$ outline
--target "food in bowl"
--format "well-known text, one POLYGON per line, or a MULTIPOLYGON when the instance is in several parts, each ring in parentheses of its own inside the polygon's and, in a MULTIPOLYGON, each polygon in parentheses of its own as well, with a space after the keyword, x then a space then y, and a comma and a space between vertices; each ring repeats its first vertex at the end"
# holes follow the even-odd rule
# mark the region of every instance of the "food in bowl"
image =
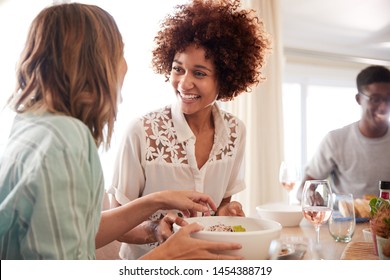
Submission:
POLYGON ((237 225, 229 226, 222 224, 216 224, 218 225, 213 225, 206 228, 207 231, 212 231, 229 232, 244 232, 247 230, 240 225, 237 225))
MULTIPOLYGON (((204 230, 191 234, 192 237, 210 241, 238 243, 242 245, 242 249, 224 251, 223 254, 236 255, 242 256, 244 259, 255 260, 263 260, 269 258, 269 248, 271 241, 280 237, 282 227, 279 223, 274 221, 251 217, 210 216, 206 216, 204 217, 196 217, 184 219, 189 223, 197 222, 204 226, 204 230), (234 232, 228 231, 207 231, 209 227, 222 224, 228 226, 240 226, 246 230, 244 231, 238 231, 234 232)), ((181 227, 174 223, 173 228, 175 232, 181 227)))
POLYGON ((300 223, 303 217, 302 209, 300 205, 292 205, 280 203, 268 203, 270 204, 265 204, 257 206, 256 209, 257 213, 260 218, 273 220, 278 222, 284 227, 288 227, 299 226, 300 223))

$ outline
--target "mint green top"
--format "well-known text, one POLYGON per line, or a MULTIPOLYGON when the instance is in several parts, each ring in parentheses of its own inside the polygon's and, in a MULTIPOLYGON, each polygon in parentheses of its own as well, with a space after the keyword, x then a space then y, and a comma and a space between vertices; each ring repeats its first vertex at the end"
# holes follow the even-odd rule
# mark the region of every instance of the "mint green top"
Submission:
POLYGON ((88 128, 80 121, 74 118, 46 113, 42 115, 22 114, 17 115, 13 124, 8 144, 0 158, 0 259, 95 259, 95 237, 99 226, 104 184, 102 169, 94 140, 88 128))

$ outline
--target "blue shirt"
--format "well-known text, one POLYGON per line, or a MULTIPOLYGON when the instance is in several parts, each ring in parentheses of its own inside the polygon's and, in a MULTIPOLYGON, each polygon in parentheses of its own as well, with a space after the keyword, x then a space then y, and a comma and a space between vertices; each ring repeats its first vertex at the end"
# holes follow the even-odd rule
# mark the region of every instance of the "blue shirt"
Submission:
POLYGON ((39 115, 29 113, 16 115, 7 146, 0 160, 0 259, 95 259, 95 237, 99 226, 102 200, 104 189, 103 175, 95 142, 88 128, 80 121, 74 118, 47 113, 39 115))

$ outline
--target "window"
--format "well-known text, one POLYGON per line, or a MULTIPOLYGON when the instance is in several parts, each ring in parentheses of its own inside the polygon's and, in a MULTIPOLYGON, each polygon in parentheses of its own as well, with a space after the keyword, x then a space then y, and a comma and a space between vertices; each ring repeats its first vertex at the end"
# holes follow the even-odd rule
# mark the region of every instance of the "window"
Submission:
POLYGON ((286 159, 301 165, 302 171, 315 152, 324 135, 331 130, 339 128, 360 119, 360 107, 355 100, 356 88, 351 86, 327 85, 312 84, 304 82, 286 83, 283 86, 283 103, 284 125, 284 137, 285 141, 284 146, 286 159))

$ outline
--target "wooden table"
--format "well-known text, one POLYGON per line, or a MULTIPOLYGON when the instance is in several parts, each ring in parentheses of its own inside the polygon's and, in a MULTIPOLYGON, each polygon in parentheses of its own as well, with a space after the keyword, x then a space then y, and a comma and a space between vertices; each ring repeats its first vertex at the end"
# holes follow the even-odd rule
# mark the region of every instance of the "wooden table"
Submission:
MULTIPOLYGON (((350 243, 336 242, 330 234, 328 228, 327 224, 321 226, 320 230, 321 256, 322 259, 337 260, 341 259, 346 248, 359 243, 365 245, 370 249, 372 245, 368 243, 363 243, 365 242, 363 234, 362 229, 369 227, 369 223, 367 222, 365 223, 357 223, 356 225, 355 232, 350 243)), ((315 242, 316 235, 315 230, 313 225, 303 219, 299 227, 283 227, 281 234, 281 239, 285 238, 294 237, 303 237, 315 242)), ((310 259, 310 255, 305 253, 304 259, 310 259)), ((369 255, 367 259, 373 259, 369 255)))

